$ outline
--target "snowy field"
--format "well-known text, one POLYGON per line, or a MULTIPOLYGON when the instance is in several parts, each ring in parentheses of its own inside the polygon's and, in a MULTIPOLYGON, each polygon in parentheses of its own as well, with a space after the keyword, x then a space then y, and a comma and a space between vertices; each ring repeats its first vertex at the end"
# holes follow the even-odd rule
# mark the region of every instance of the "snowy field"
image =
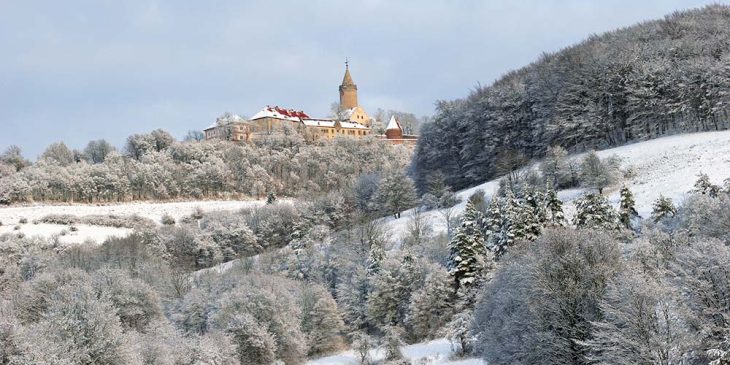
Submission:
MULTIPOLYGON (((661 194, 672 199, 675 204, 681 203, 692 188, 700 172, 707 174, 713 183, 721 185, 724 179, 730 178, 730 131, 720 131, 678 135, 618 147, 596 152, 602 159, 615 155, 622 158, 622 168, 633 167, 637 176, 621 182, 629 187, 634 194, 637 210, 642 217, 649 217, 652 210, 652 204, 661 194)), ((465 205, 465 200, 478 189, 483 190, 489 197, 497 191, 499 184, 497 179, 456 193, 463 201, 454 208, 454 215, 462 214, 465 205)), ((413 210, 403 212, 400 219, 386 219, 386 226, 394 239, 402 236, 412 218, 413 210)), ((572 202, 584 193, 584 189, 569 189, 558 192, 559 198, 566 203, 564 208, 567 218, 571 218, 575 210, 572 202)), ((445 220, 439 212, 431 211, 422 214, 432 225, 435 232, 445 232, 446 228, 445 220)), ((604 190, 609 200, 616 208, 619 203, 619 185, 604 190)))
MULTIPOLYGON (((402 351, 405 358, 409 359, 414 365, 485 365, 487 363, 479 359, 463 359, 450 361, 449 358, 453 353, 450 343, 444 339, 439 339, 433 341, 415 344, 402 347, 402 351)), ((335 355, 307 361, 307 365, 355 365, 360 364, 357 355, 353 351, 346 351, 335 355)), ((383 359, 385 353, 380 349, 374 349, 370 351, 370 357, 371 361, 379 361, 383 359)))
POLYGON ((204 212, 217 211, 233 211, 247 207, 262 205, 265 201, 247 200, 245 201, 210 201, 164 202, 160 203, 148 202, 135 202, 120 204, 106 204, 35 205, 6 207, 0 208, 0 234, 12 232, 20 232, 29 237, 34 236, 40 236, 46 238, 57 236, 61 243, 79 243, 91 240, 99 243, 112 236, 123 237, 131 233, 132 229, 84 225, 80 224, 74 226, 79 230, 75 232, 69 232, 69 226, 57 224, 32 224, 33 221, 51 214, 66 215, 81 217, 91 215, 105 215, 128 216, 137 215, 159 223, 163 215, 167 214, 178 220, 193 213, 196 208, 201 208, 204 212), (20 218, 25 218, 28 223, 19 225, 20 218), (20 226, 20 231, 15 230, 16 225, 20 226))

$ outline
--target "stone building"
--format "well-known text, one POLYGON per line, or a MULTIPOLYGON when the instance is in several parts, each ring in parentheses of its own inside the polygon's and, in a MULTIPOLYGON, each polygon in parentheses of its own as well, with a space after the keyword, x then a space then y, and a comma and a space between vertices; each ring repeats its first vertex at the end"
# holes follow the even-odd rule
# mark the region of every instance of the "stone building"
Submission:
MULTIPOLYGON (((255 114, 248 120, 235 116, 227 115, 218 119, 214 124, 204 130, 206 139, 222 139, 234 141, 249 141, 259 135, 270 134, 282 130, 285 126, 310 130, 317 136, 322 138, 333 139, 340 136, 359 138, 371 135, 372 131, 373 120, 359 104, 358 99, 358 89, 352 78, 349 68, 349 64, 346 61, 346 68, 342 83, 339 87, 339 109, 335 118, 313 118, 303 111, 272 106, 267 106, 255 114)), ((401 127, 392 117, 391 122, 398 127, 400 134, 394 131, 378 137, 392 141, 397 144, 408 143, 403 141, 415 140, 415 136, 403 136, 401 127)))

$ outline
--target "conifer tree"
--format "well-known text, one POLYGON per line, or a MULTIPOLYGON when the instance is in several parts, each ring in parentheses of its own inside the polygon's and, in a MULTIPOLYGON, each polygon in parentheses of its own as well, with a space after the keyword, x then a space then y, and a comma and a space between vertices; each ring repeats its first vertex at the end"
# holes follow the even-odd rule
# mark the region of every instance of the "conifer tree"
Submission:
POLYGON ((553 189, 549 189, 546 194, 545 200, 546 224, 547 226, 556 227, 565 227, 567 222, 565 218, 562 206, 562 201, 558 198, 557 194, 553 189))
POLYGON ((267 195, 266 205, 267 204, 274 204, 277 198, 274 192, 269 192, 267 195))
POLYGON ((485 241, 488 248, 497 256, 501 255, 503 248, 506 247, 502 239, 502 229, 504 217, 502 198, 494 197, 489 204, 484 222, 483 232, 485 235, 485 241))
POLYGON ((372 244, 371 248, 367 262, 367 270, 368 276, 375 274, 381 269, 382 262, 385 257, 385 252, 382 247, 378 244, 372 244))
POLYGON ((672 201, 671 198, 665 197, 661 195, 653 204, 652 215, 652 219, 654 223, 657 223, 663 219, 667 217, 673 217, 677 214, 677 210, 672 201))
POLYGON ((481 214, 470 200, 466 205, 465 210, 461 223, 449 245, 449 272, 455 281, 457 289, 463 287, 467 287, 473 284, 483 272, 486 266, 487 252, 484 242, 484 238, 478 227, 479 220, 483 219, 481 214))
POLYGON ((720 187, 711 183, 707 174, 702 173, 698 174, 698 179, 695 183, 692 192, 698 194, 707 195, 711 197, 717 197, 721 189, 720 187))
POLYGON ((599 194, 590 193, 577 200, 576 205, 577 212, 573 219, 573 223, 578 227, 593 228, 599 228, 611 230, 615 230, 620 228, 619 220, 618 216, 605 197, 599 194))
POLYGON ((620 195, 619 219, 622 225, 630 230, 632 227, 632 219, 639 217, 639 215, 635 208, 635 201, 632 192, 628 189, 629 188, 625 186, 621 188, 620 195))
POLYGON ((453 291, 449 275, 445 270, 438 268, 431 273, 427 278, 423 287, 416 291, 412 296, 407 321, 410 331, 416 340, 420 340, 435 336, 439 330, 449 321, 453 311, 451 299, 453 295, 453 291))

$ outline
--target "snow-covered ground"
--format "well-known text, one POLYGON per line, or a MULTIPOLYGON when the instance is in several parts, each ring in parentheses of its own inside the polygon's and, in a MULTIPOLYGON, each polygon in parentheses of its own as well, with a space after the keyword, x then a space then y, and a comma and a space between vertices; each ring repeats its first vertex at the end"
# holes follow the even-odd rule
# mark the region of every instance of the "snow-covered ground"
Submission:
MULTIPOLYGON (((730 178, 730 131, 720 131, 678 135, 622 146, 597 152, 602 159, 615 155, 622 158, 622 168, 632 167, 636 174, 633 178, 620 182, 630 188, 634 194, 637 210, 642 217, 650 217, 653 202, 661 195, 671 198, 675 204, 681 203, 701 172, 707 174, 713 183, 721 185, 724 179, 730 178)), ((494 180, 463 190, 457 193, 463 202, 454 207, 454 214, 462 214, 466 199, 477 190, 482 189, 488 197, 496 192, 499 185, 498 180, 494 180)), ((385 224, 394 238, 402 237, 412 219, 413 210, 402 212, 401 219, 388 219, 385 224)), ((570 218, 574 211, 573 201, 585 192, 582 188, 559 191, 559 198, 565 202, 566 217, 570 218)), ((421 213, 432 225, 435 232, 444 232, 446 228, 445 219, 438 211, 421 213)), ((619 184, 604 191, 613 205, 617 207, 619 203, 619 184)))
POLYGON ((52 214, 77 216, 81 217, 91 215, 105 215, 128 216, 137 215, 159 223, 162 216, 166 214, 172 216, 176 221, 185 216, 191 215, 198 207, 205 212, 216 211, 232 211, 248 207, 262 205, 265 201, 251 200, 243 201, 199 201, 177 202, 135 202, 119 204, 102 204, 36 205, 5 207, 0 208, 0 234, 12 232, 20 232, 28 236, 39 236, 47 238, 58 236, 61 243, 79 243, 91 240, 100 243, 109 237, 114 236, 123 237, 131 233, 132 229, 85 225, 81 224, 75 225, 79 230, 71 233, 68 226, 56 224, 32 224, 33 221, 52 214), (20 218, 25 218, 28 223, 19 225, 20 218), (19 231, 13 230, 17 224, 21 227, 19 231))
MULTIPOLYGON (((446 339, 433 340, 433 341, 415 344, 402 347, 402 352, 405 358, 409 359, 414 365, 486 365, 485 362, 479 359, 471 359, 449 360, 449 357, 454 353, 450 344, 446 339)), ((353 351, 349 350, 338 354, 308 361, 306 365, 355 365, 359 364, 358 356, 353 351)), ((379 361, 383 359, 385 353, 380 349, 374 349, 370 351, 370 359, 373 361, 379 361)))

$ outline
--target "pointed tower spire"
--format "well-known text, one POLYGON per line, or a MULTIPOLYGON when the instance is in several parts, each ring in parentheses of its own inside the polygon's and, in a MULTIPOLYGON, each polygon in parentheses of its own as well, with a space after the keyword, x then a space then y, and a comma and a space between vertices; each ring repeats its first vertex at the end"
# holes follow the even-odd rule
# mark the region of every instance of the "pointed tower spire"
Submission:
POLYGON ((340 107, 342 110, 346 110, 354 108, 358 106, 357 95, 357 87, 353 81, 349 69, 349 60, 345 60, 346 70, 343 79, 342 83, 339 87, 340 99, 340 107))
POLYGON ((347 86, 351 85, 353 86, 355 85, 349 71, 349 60, 346 59, 345 63, 346 67, 346 71, 344 76, 343 79, 342 84, 343 86, 347 85, 347 86))

